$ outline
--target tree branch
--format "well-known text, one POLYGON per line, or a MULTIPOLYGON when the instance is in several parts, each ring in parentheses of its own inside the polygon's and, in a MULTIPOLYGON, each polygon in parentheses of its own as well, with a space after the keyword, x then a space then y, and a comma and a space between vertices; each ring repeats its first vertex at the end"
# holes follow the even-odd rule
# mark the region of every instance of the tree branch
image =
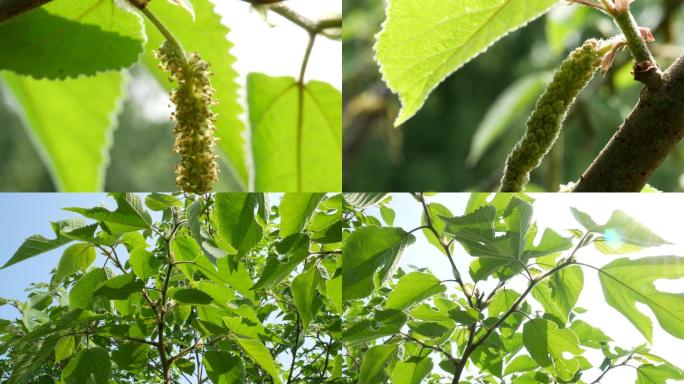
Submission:
POLYGON ((29 11, 41 6, 53 0, 0 0, 0 23, 4 22, 12 18, 21 14, 29 11))
POLYGON ((672 151, 684 135, 684 54, 663 74, 662 85, 659 89, 644 88, 638 104, 612 138, 582 176, 573 189, 573 192, 638 192, 644 187, 652 174, 672 151))

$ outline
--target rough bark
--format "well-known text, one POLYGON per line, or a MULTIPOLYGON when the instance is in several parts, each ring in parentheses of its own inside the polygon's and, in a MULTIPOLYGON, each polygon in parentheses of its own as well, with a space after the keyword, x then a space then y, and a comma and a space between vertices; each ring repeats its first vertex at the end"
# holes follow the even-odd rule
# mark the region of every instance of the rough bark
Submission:
POLYGON ((26 12, 43 5, 53 0, 0 0, 0 23, 1 23, 13 17, 26 12))
POLYGON ((684 54, 664 73, 662 86, 656 89, 646 87, 642 91, 639 102, 605 147, 584 173, 574 187, 573 192, 638 192, 644 187, 653 173, 681 140, 684 135, 684 54))

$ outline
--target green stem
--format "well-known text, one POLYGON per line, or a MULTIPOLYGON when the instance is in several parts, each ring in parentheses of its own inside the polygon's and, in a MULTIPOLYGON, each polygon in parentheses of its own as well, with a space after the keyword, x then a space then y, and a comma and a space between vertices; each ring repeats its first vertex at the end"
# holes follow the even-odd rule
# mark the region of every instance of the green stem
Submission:
POLYGON ((625 39, 627 46, 636 62, 633 71, 635 80, 640 81, 649 88, 654 89, 660 88, 663 84, 662 73, 657 63, 649 49, 645 40, 642 36, 640 29, 628 6, 625 10, 616 10, 612 15, 615 23, 621 31, 625 39))
POLYGON ((625 10, 612 16, 615 23, 621 31, 626 40, 627 46, 637 63, 642 62, 651 62, 656 63, 639 30, 638 24, 629 10, 625 10))
MULTIPOLYGON (((179 42, 166 26, 164 25, 162 21, 158 19, 150 9, 145 7, 139 9, 153 24, 164 37, 174 48, 182 60, 182 66, 184 75, 186 79, 190 79, 191 75, 184 50, 179 42)), ((191 80, 186 82, 191 86, 191 80)))

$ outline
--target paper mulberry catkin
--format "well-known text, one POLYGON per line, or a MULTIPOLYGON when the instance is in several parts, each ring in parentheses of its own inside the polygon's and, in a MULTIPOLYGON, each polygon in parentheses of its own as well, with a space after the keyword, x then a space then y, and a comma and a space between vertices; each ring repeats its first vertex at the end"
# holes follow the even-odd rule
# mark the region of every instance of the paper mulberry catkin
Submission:
POLYGON ((514 147, 507 160, 500 190, 504 192, 517 192, 522 190, 529 180, 529 173, 539 165, 542 159, 555 143, 566 115, 578 95, 587 85, 593 77, 600 65, 600 59, 599 55, 600 41, 591 38, 581 46, 573 51, 554 75, 552 81, 538 100, 534 110, 527 122, 527 130, 524 136, 514 147))
POLYGON ((192 193, 205 193, 211 191, 213 183, 217 181, 218 175, 217 156, 215 152, 216 139, 214 135, 215 129, 215 115, 211 110, 211 106, 215 103, 214 92, 209 79, 209 64, 200 57, 197 53, 185 54, 181 52, 169 42, 165 41, 156 53, 162 69, 170 74, 170 81, 178 80, 178 86, 170 94, 171 101, 175 104, 176 109, 172 116, 176 123, 173 131, 175 136, 174 153, 180 154, 180 161, 176 167, 176 183, 182 191, 192 193))

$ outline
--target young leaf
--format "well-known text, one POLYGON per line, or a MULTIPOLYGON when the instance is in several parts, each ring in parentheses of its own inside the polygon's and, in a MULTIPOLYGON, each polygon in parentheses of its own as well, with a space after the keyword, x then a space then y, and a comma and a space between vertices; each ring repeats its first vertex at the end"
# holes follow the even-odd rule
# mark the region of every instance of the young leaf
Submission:
POLYGON ((523 328, 523 343, 533 359, 542 367, 550 367, 555 361, 564 359, 563 354, 567 352, 577 355, 583 353, 579 346, 579 341, 576 335, 570 329, 559 329, 555 323, 541 318, 537 318, 526 323, 523 328))
POLYGON ((414 115, 422 106, 433 89, 448 76, 469 61, 487 49, 490 45, 510 32, 519 28, 547 11, 558 0, 451 0, 438 2, 427 7, 419 0, 391 0, 387 9, 387 18, 379 35, 375 47, 376 57, 385 81, 392 91, 399 94, 403 107, 394 125, 399 126, 414 115))
POLYGON ((169 208, 174 207, 182 207, 182 203, 175 197, 171 195, 165 194, 155 193, 151 193, 145 197, 145 205, 150 209, 154 211, 162 211, 169 208))
POLYGON ((581 345, 593 348, 600 349, 603 344, 607 344, 612 339, 599 329, 581 320, 577 319, 572 322, 570 327, 578 337, 581 345))
MULTIPOLYGON (((83 75, 93 75, 102 71, 123 69, 134 64, 142 52, 145 39, 140 16, 119 7, 113 2, 100 0, 72 0, 68 2, 54 1, 0 24, 0 51, 14 53, 0 56, 0 70, 5 69, 38 78, 61 79, 83 75)), ((103 88, 89 88, 98 90, 98 97, 103 88)), ((91 98, 83 100, 95 101, 91 98)))
POLYGON ((88 309, 92 308, 93 294, 96 288, 102 283, 107 280, 107 275, 103 269, 98 268, 92 270, 79 279, 70 290, 69 295, 69 304, 72 309, 82 308, 83 309, 88 309))
POLYGON ((578 266, 572 266, 563 269, 550 277, 545 281, 537 285, 532 292, 533 297, 539 301, 543 306, 547 315, 552 316, 557 322, 559 326, 564 326, 568 319, 569 312, 573 309, 582 290, 584 281, 582 269, 578 266))
POLYGON ((446 287, 435 276, 430 273, 416 272, 411 272, 401 277, 397 284, 388 296, 385 306, 386 309, 406 310, 413 305, 434 295, 446 291, 446 287))
POLYGON ((666 256, 649 257, 633 260, 624 258, 613 261, 602 268, 599 277, 603 290, 606 302, 626 317, 644 336, 648 341, 652 343, 652 323, 648 316, 635 306, 637 302, 647 305, 653 312, 656 318, 663 329, 677 338, 684 339, 684 294, 663 292, 657 290, 654 283, 658 279, 678 279, 684 277, 684 257, 666 256))
MULTIPOLYGON (((434 226, 437 232, 446 238, 447 237, 443 235, 446 224, 443 218, 450 218, 454 216, 447 207, 438 203, 429 203, 428 207, 432 220, 434 226)), ((440 252, 444 253, 446 252, 442 246, 440 240, 436 237, 432 231, 426 228, 427 229, 423 229, 423 233, 429 243, 435 246, 440 252)), ((427 218, 424 212, 421 217, 421 225, 427 225, 427 218)))
POLYGON ((391 379, 391 384, 421 384, 423 381, 432 370, 433 366, 433 362, 429 356, 425 357, 411 356, 407 360, 398 362, 395 366, 392 372, 391 379))
POLYGON ((172 298, 179 303, 188 304, 203 305, 210 304, 213 300, 212 296, 200 290, 192 288, 181 288, 173 291, 172 298))
POLYGON ((243 377, 242 373, 244 368, 242 360, 238 357, 233 356, 227 352, 223 351, 208 351, 204 353, 203 362, 205 368, 208 376, 214 384, 239 384, 243 382, 243 377))
POLYGON ((85 227, 85 222, 80 219, 69 219, 71 220, 60 221, 51 223, 52 229, 56 236, 54 240, 46 238, 41 235, 33 235, 26 239, 19 248, 7 262, 0 269, 3 269, 20 262, 33 257, 60 247, 72 241, 69 237, 64 236, 62 233, 72 231, 76 229, 85 227))
POLYGON ((637 367, 637 377, 636 384, 667 384, 671 380, 679 380, 684 379, 684 371, 669 364, 655 365, 645 364, 637 367))
POLYGON ((148 354, 150 350, 150 345, 133 342, 127 342, 118 345, 117 350, 112 352, 112 360, 116 363, 118 368, 131 371, 137 371, 147 367, 148 358, 148 354))
MULTIPOLYGON (((220 15, 214 11, 215 6, 210 0, 192 0, 196 18, 192 23, 186 11, 179 7, 160 1, 150 1, 147 6, 160 20, 174 20, 172 31, 175 37, 188 52, 198 52, 202 58, 211 64, 211 70, 218 74, 212 82, 219 105, 215 107, 218 144, 228 160, 229 172, 221 175, 223 179, 230 181, 233 190, 246 190, 248 186, 248 172, 246 162, 244 131, 245 127, 239 117, 243 111, 238 94, 238 74, 234 68, 235 58, 230 52, 233 45, 228 39, 229 28, 222 24, 220 15)), ((168 81, 168 75, 158 68, 158 62, 155 58, 152 51, 161 45, 165 39, 148 19, 146 25, 148 41, 143 59, 145 66, 157 79, 162 87, 170 90, 172 86, 168 81)))
POLYGON ((269 351, 260 340, 252 339, 246 339, 235 336, 231 338, 238 344, 245 354, 251 358, 272 377, 274 383, 278 384, 282 383, 279 377, 278 369, 269 351))
POLYGON ((93 297, 103 297, 107 299, 118 300, 123 300, 128 298, 132 294, 141 290, 144 286, 144 282, 136 278, 135 274, 129 273, 114 277, 98 285, 92 293, 93 297))
POLYGON ((263 229, 256 219, 255 213, 259 200, 257 194, 247 193, 218 193, 215 197, 215 209, 214 214, 217 220, 217 224, 218 234, 236 250, 241 253, 247 252, 259 242, 263 236, 263 229))
POLYGON ((156 276, 161 265, 161 261, 143 247, 141 248, 137 248, 130 252, 129 257, 129 262, 134 272, 140 279, 144 281, 151 277, 156 276))
POLYGON ((396 310, 386 310, 375 313, 373 320, 362 320, 344 329, 343 336, 343 341, 349 345, 354 345, 373 340, 398 333, 407 321, 408 317, 404 312, 396 310))
POLYGON ((93 348, 81 350, 67 365, 62 372, 62 380, 67 384, 81 384, 85 383, 102 384, 109 384, 111 376, 111 361, 106 350, 100 347, 93 347, 93 348))
POLYGON ((377 345, 372 347, 366 352, 362 362, 359 374, 359 383, 381 383, 386 382, 387 376, 385 372, 385 366, 392 360, 396 358, 398 347, 396 344, 389 344, 385 345, 377 345))
POLYGON ((317 207, 326 194, 323 193, 286 193, 282 199, 279 208, 281 219, 279 232, 281 237, 285 238, 290 235, 300 232, 306 227, 317 207))
POLYGON ((79 271, 84 271, 92 264, 96 257, 96 253, 94 248, 91 244, 83 243, 78 243, 67 248, 64 252, 59 262, 54 278, 55 281, 59 282, 66 277, 79 271))
POLYGON ((171 3, 180 7, 190 13, 194 22, 195 19, 195 14, 193 6, 190 0, 167 0, 171 3))
POLYGON ((340 156, 329 156, 341 153, 342 143, 341 133, 342 127, 341 92, 330 85, 319 81, 311 81, 304 86, 303 105, 300 112, 299 101, 299 85, 295 79, 288 77, 272 77, 258 73, 250 73, 247 80, 247 91, 255 169, 255 189, 265 191, 274 191, 321 192, 341 190, 342 162, 340 156), (302 112, 302 119, 298 117, 302 112))
POLYGON ((362 210, 372 206, 383 200, 387 194, 385 193, 344 193, 344 201, 357 209, 362 210))
POLYGON ((649 229, 621 211, 615 211, 604 225, 599 225, 593 221, 589 215, 574 208, 570 208, 574 217, 589 231, 597 233, 603 236, 595 240, 595 245, 598 250, 606 254, 620 254, 636 252, 645 248, 671 244, 654 233, 649 229))
POLYGON ((360 228, 348 236, 343 246, 343 292, 345 300, 367 297, 376 289, 375 281, 382 283, 391 276, 397 265, 404 248, 415 241, 415 236, 406 233, 402 228, 382 228, 372 226, 360 228))
POLYGON ((279 243, 276 244, 276 249, 282 257, 280 258, 274 256, 269 258, 266 265, 263 270, 257 283, 250 289, 254 290, 267 288, 278 283, 292 272, 309 254, 309 248, 310 244, 308 236, 301 234, 294 234, 284 239, 279 243))
POLYGON ((309 268, 304 272, 293 279, 291 285, 292 296, 302 321, 304 329, 307 329, 309 324, 315 317, 322 303, 317 293, 317 289, 320 279, 318 269, 315 265, 309 268))
POLYGON ((44 159, 58 190, 68 192, 72 191, 85 192, 102 190, 104 183, 104 173, 112 128, 115 122, 114 118, 122 105, 123 89, 127 78, 121 72, 106 72, 96 76, 60 81, 38 80, 5 72, 2 77, 13 93, 21 110, 18 112, 28 129, 32 132, 41 153, 45 154, 44 159), (93 97, 93 89, 98 89, 97 97, 93 97), (48 103, 36 103, 42 99, 51 101, 48 103))
POLYGON ((539 364, 530 357, 526 355, 519 355, 507 364, 504 375, 508 375, 512 373, 529 371, 538 368, 539 364))
POLYGON ((73 355, 75 348, 75 336, 62 336, 57 342, 55 346, 55 363, 58 363, 67 358, 73 355))
POLYGON ((131 193, 111 193, 112 197, 117 201, 117 208, 114 212, 103 207, 85 208, 64 208, 64 210, 76 212, 88 218, 104 222, 107 226, 108 232, 122 233, 135 231, 143 229, 149 229, 152 219, 149 213, 145 211, 139 196, 131 193))

